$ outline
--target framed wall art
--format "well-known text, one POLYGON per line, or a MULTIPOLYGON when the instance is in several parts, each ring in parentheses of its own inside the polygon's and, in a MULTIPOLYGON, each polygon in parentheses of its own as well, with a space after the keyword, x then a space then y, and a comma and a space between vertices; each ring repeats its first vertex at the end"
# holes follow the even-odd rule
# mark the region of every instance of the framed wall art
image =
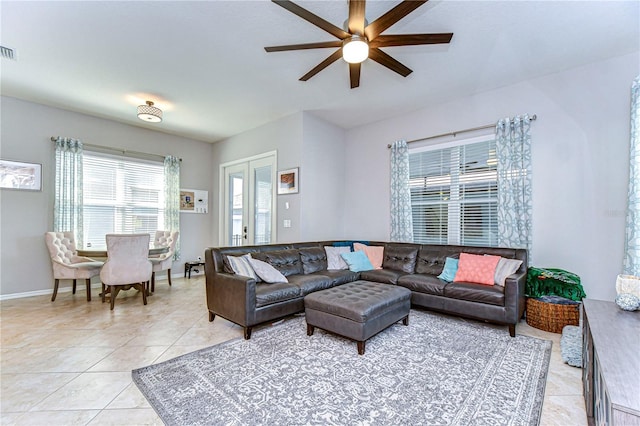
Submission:
POLYGON ((294 168, 277 172, 277 192, 279 195, 284 194, 293 194, 299 192, 299 182, 298 178, 299 172, 299 168, 294 168))
POLYGON ((0 159, 0 188, 36 191, 41 191, 42 187, 42 165, 37 163, 31 163, 0 159))

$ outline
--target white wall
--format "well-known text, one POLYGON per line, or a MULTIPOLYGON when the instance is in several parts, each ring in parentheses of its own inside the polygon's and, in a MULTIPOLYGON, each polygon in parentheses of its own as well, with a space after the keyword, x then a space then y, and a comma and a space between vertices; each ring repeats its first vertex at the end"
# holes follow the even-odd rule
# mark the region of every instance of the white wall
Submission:
POLYGON ((306 112, 303 122, 303 143, 301 167, 301 241, 310 241, 340 239, 344 233, 344 215, 345 159, 345 131, 330 124, 306 112))
MULTIPOLYGON (((272 151, 277 151, 277 170, 299 167, 299 194, 277 195, 277 242, 294 242, 341 237, 343 205, 342 179, 344 171, 344 131, 305 112, 301 112, 275 121, 217 143, 213 146, 213 164, 217 169, 222 164, 272 151), (291 220, 291 228, 283 228, 284 219, 291 220), (289 209, 285 208, 285 203, 289 203, 289 209)), ((219 171, 216 170, 213 178, 214 200, 219 200, 219 171)), ((213 242, 219 243, 219 229, 218 225, 219 209, 216 208, 213 242)))
MULTIPOLYGON (((7 97, 1 97, 0 158, 39 163, 43 166, 43 191, 39 192, 0 190, 0 295, 4 296, 12 294, 52 289, 53 281, 49 257, 44 241, 44 233, 53 228, 53 216, 54 148, 50 138, 56 136, 77 138, 88 144, 118 148, 159 155, 171 154, 182 158, 181 173, 181 187, 207 190, 212 194, 211 187, 213 168, 210 163, 212 146, 207 143, 175 136, 7 97)), ((181 214, 181 236, 182 258, 173 264, 172 273, 181 273, 185 261, 203 256, 204 248, 211 245, 212 203, 210 199, 209 214, 181 214)))
POLYGON ((611 300, 615 297, 615 278, 622 268, 628 172, 630 128, 630 84, 640 72, 640 56, 637 52, 473 96, 347 131, 345 190, 346 215, 345 220, 346 237, 386 241, 389 237, 389 156, 387 144, 397 139, 410 140, 491 123, 500 118, 524 113, 537 114, 538 118, 532 125, 533 184, 533 265, 567 269, 581 276, 588 298, 611 300))

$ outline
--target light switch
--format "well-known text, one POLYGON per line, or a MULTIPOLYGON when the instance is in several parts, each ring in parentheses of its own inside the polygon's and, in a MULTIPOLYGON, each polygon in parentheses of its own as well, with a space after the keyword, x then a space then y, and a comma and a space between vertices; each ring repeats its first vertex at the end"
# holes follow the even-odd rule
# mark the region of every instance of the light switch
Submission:
POLYGON ((291 220, 285 219, 283 222, 283 227, 286 228, 290 228, 291 226, 291 220))
POLYGON ((289 202, 285 202, 285 209, 289 209, 289 202))

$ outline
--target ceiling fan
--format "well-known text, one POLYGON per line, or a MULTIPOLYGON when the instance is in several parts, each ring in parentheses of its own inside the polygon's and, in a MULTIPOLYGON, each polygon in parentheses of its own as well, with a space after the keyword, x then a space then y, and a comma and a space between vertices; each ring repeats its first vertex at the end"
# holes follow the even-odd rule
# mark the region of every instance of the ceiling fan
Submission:
POLYGON ((335 36, 340 40, 322 42, 265 47, 265 51, 269 52, 338 47, 335 52, 299 79, 305 82, 341 57, 349 63, 351 89, 359 86, 360 79, 361 63, 369 58, 405 77, 413 71, 382 51, 381 47, 430 44, 445 44, 450 42, 454 33, 411 34, 395 35, 381 35, 381 33, 429 0, 405 0, 368 25, 365 19, 365 6, 366 0, 349 0, 349 16, 345 24, 346 28, 342 29, 321 18, 289 0, 271 0, 276 4, 335 36))

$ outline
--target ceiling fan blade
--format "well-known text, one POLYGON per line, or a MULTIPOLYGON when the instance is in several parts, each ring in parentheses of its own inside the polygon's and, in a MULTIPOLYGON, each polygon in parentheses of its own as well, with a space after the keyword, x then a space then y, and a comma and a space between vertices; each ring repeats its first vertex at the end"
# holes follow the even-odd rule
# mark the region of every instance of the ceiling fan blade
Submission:
POLYGON ((350 75, 350 79, 351 89, 359 87, 360 78, 361 64, 362 63, 350 63, 349 65, 350 75))
POLYGON ((369 58, 405 77, 413 71, 390 56, 383 52, 377 48, 370 48, 369 54, 369 58))
POLYGON ((368 44, 373 48, 382 47, 412 45, 437 44, 444 44, 449 43, 454 33, 435 33, 433 34, 417 34, 395 35, 381 35, 368 44))
POLYGON ((393 8, 370 24, 365 29, 365 34, 369 42, 373 40, 385 30, 428 1, 429 0, 405 0, 393 8))
POLYGON ((294 14, 306 20, 312 24, 328 32, 341 40, 350 37, 350 34, 345 31, 303 8, 288 0, 271 0, 275 3, 294 14))
POLYGON ((265 51, 270 52, 288 51, 295 50, 313 49, 320 48, 341 47, 343 42, 336 40, 338 41, 333 41, 313 43, 290 45, 275 46, 265 47, 265 51))
POLYGON ((353 34, 364 35, 365 13, 365 0, 349 0, 349 15, 348 28, 350 33, 353 34))
POLYGON ((330 65, 334 62, 342 57, 342 47, 335 52, 315 67, 299 79, 301 81, 307 81, 325 68, 330 65))

